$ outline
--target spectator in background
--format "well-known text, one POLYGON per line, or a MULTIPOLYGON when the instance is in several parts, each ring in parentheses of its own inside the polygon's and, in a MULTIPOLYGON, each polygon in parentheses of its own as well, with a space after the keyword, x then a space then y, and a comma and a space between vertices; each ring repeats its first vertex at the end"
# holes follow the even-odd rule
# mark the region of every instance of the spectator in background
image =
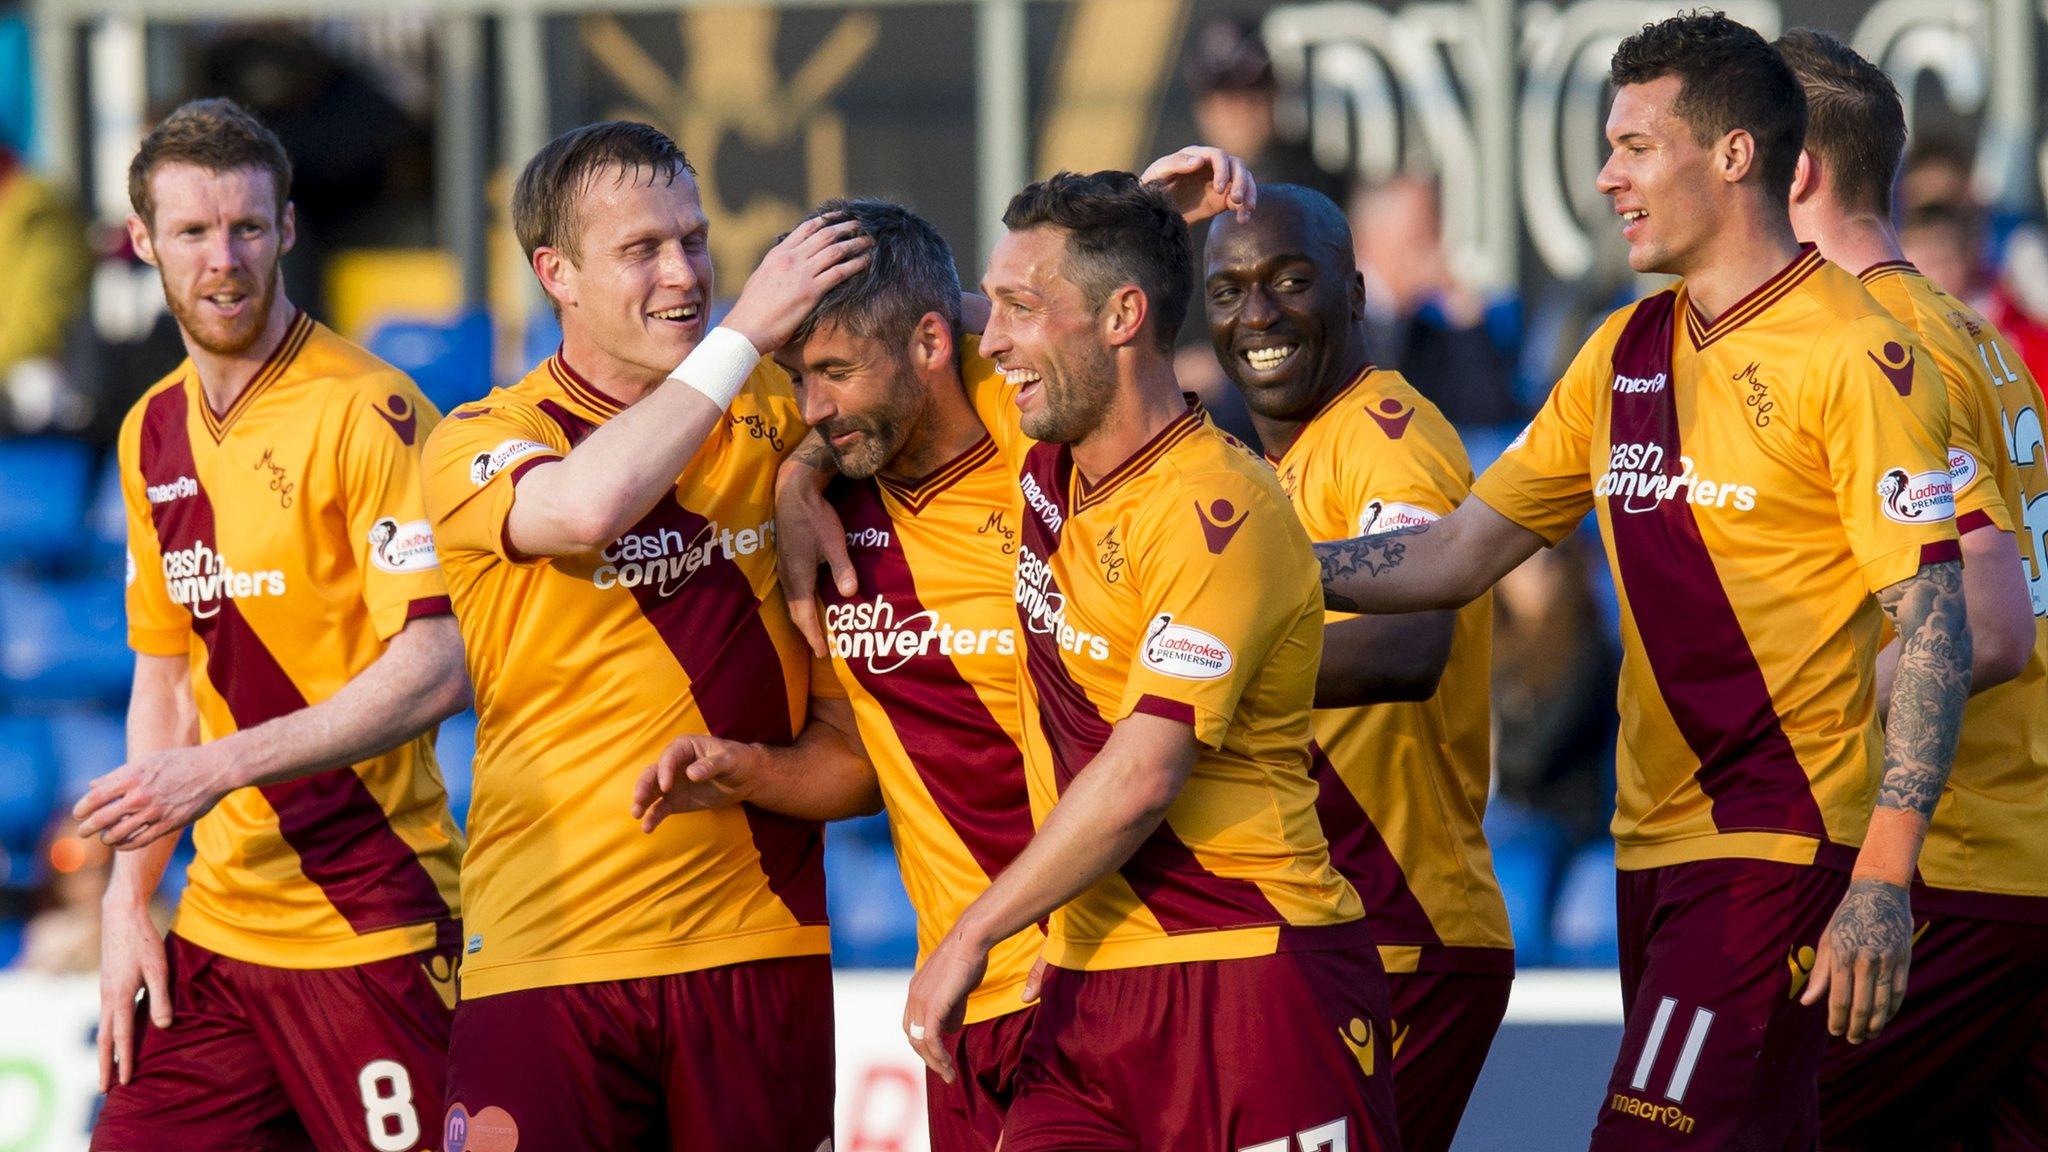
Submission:
POLYGON ((1282 140, 1274 121, 1277 92, 1272 62, 1265 43, 1255 28, 1237 20, 1220 19, 1208 22, 1195 32, 1183 72, 1199 141, 1244 160, 1262 184, 1291 183, 1313 188, 1341 202, 1343 179, 1317 165, 1305 145, 1282 140))
POLYGON ((1593 556, 1584 533, 1574 533, 1552 549, 1538 551, 1496 584, 1493 680, 1494 760, 1499 796, 1544 815, 1563 828, 1572 847, 1602 838, 1613 810, 1614 709, 1618 660, 1602 627, 1590 576, 1593 556))
POLYGON ((13 149, 0 144, 0 400, 5 400, 0 420, 10 432, 81 428, 90 414, 90 402, 68 384, 61 361, 68 331, 84 307, 91 269, 82 220, 68 197, 55 185, 31 173, 13 149))
POLYGON ((1458 426, 1509 424, 1526 416, 1514 395, 1514 353, 1499 346, 1486 329, 1484 298, 1457 280, 1444 249, 1437 189, 1432 182, 1405 175, 1376 186, 1363 187, 1351 198, 1351 217, 1358 265, 1365 278, 1368 334, 1375 364, 1402 372, 1458 426))

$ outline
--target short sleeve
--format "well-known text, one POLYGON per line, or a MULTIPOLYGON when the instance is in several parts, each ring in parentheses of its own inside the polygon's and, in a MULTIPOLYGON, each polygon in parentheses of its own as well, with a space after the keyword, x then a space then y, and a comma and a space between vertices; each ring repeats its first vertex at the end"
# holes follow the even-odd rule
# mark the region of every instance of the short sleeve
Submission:
POLYGON ((979 336, 968 335, 962 340, 962 377, 970 403, 1004 457, 1015 466, 1021 467, 1023 455, 1033 443, 1022 431, 1021 414, 1015 402, 1017 389, 1010 385, 993 363, 979 356, 979 336))
POLYGON ((1911 577, 1923 565, 1960 556, 1954 519, 1955 501, 1948 465, 1949 411, 1945 382, 1925 351, 1904 328, 1887 318, 1869 317, 1857 321, 1816 349, 1802 399, 1803 419, 1821 443, 1839 515, 1868 588, 1874 592, 1911 577))
POLYGON ((437 426, 424 447, 425 503, 438 551, 444 556, 465 552, 482 553, 513 562, 527 562, 512 553, 504 535, 518 479, 534 466, 563 458, 570 449, 562 430, 541 414, 525 406, 488 399, 455 410, 437 426))
POLYGON ((1307 537, 1280 496, 1239 475, 1227 472, 1175 478, 1175 499, 1166 500, 1132 525, 1133 574, 1140 600, 1140 642, 1112 723, 1139 711, 1187 721, 1202 744, 1219 748, 1248 685, 1259 675, 1272 651, 1307 615, 1319 636, 1322 618, 1321 594, 1310 577, 1317 565, 1307 537))
POLYGON ((1469 470, 1459 449, 1455 431, 1435 409, 1419 408, 1402 438, 1374 446, 1374 451, 1360 454, 1341 477, 1345 491, 1335 494, 1347 523, 1360 535, 1411 527, 1441 519, 1461 502, 1470 484, 1469 470))
POLYGON ((2008 505, 2001 481, 2010 470, 1992 384, 1976 364, 1958 364, 1931 345, 1928 350, 1946 381, 1950 412, 1948 444, 1948 466, 1954 490, 1957 531, 1962 535, 1986 527, 2005 532, 2015 531, 2015 511, 2008 505))
POLYGON ((129 648, 146 656, 186 656, 191 650, 191 620, 189 612, 171 600, 165 578, 161 549, 141 467, 139 423, 133 416, 122 431, 117 450, 127 538, 125 599, 129 648))
POLYGON ((362 392, 352 401, 339 448, 340 500, 348 524, 349 542, 362 576, 362 595, 376 634, 385 641, 396 635, 410 618, 449 612, 448 594, 423 496, 420 436, 429 435, 440 415, 409 381, 393 381, 393 387, 362 392), (395 420, 371 411, 373 404, 390 413, 409 408, 416 418, 412 421, 395 420))
POLYGON ((1535 417, 1473 486, 1472 494, 1509 519, 1535 532, 1553 546, 1572 532, 1593 506, 1592 453, 1594 398, 1611 368, 1613 337, 1627 311, 1613 319, 1582 348, 1535 417))

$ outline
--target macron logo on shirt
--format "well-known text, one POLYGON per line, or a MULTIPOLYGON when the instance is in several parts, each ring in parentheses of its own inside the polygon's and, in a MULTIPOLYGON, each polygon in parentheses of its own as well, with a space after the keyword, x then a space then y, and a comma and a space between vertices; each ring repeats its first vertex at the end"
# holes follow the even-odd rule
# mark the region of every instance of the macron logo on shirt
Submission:
POLYGON ((1613 378, 1612 391, 1616 393, 1631 394, 1652 394, 1664 391, 1668 383, 1668 374, 1661 373, 1648 377, 1635 377, 1617 373, 1613 378))
POLYGON ((165 483, 148 485, 145 494, 152 505, 160 505, 180 499, 196 496, 200 490, 196 480, 189 476, 181 475, 165 483))

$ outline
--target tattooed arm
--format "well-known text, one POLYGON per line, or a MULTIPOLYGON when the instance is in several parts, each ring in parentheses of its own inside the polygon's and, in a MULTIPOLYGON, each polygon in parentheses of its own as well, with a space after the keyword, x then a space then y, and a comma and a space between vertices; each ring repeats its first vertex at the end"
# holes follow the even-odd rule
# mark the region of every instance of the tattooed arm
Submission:
POLYGON ((1922 566, 1914 577, 1879 591, 1877 598, 1899 633, 1899 657, 1885 739, 1885 771, 1848 893, 1823 935, 1814 971, 1802 1000, 1809 1005, 1828 995, 1830 1031, 1855 1043, 1878 1034, 1899 1008, 1907 984, 1913 928, 1908 891, 1929 822, 1948 778, 1970 684, 1972 647, 1959 560, 1922 566))
POLYGON ((837 464, 821 435, 814 429, 809 431, 779 468, 775 484, 777 556, 780 580, 790 616, 819 659, 828 654, 816 590, 818 567, 829 566, 835 585, 844 596, 857 593, 857 581, 846 545, 843 524, 837 512, 823 495, 827 486, 838 473, 837 464))
POLYGON ((1449 515, 1435 522, 1352 539, 1316 544, 1327 608, 1339 611, 1385 614, 1460 607, 1480 595, 1545 544, 1543 538, 1500 514, 1476 497, 1469 497, 1449 515))

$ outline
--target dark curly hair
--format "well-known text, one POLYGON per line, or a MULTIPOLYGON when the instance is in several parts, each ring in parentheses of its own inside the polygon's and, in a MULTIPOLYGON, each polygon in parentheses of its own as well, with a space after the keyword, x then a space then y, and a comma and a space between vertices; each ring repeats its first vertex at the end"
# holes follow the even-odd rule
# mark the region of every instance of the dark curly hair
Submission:
POLYGON ((803 345, 821 325, 833 324, 865 338, 880 340, 899 353, 925 316, 936 312, 958 339, 961 288, 951 249, 935 227, 908 207, 876 199, 833 199, 821 204, 805 218, 836 216, 851 218, 875 243, 868 266, 829 289, 791 337, 790 346, 803 345))
POLYGON ((1612 57, 1609 78, 1616 88, 1652 82, 1667 76, 1678 76, 1681 88, 1673 112, 1687 123, 1695 140, 1705 147, 1737 128, 1748 132, 1757 144, 1757 161, 1766 191, 1781 199, 1789 194, 1807 125, 1806 99, 1797 77, 1775 48, 1754 30, 1713 9, 1696 9, 1650 25, 1623 41, 1612 57))
POLYGON ((1889 216, 1894 184, 1906 144, 1907 130, 1901 98, 1892 79, 1882 70, 1829 33, 1803 28, 1785 33, 1775 45, 1804 88, 1809 110, 1804 146, 1824 167, 1828 183, 1843 206, 1889 216))
POLYGON ((1142 183, 1134 173, 1108 170, 1086 175, 1064 172, 1028 186, 1011 200, 1002 220, 1012 233, 1048 225, 1066 232, 1064 275, 1081 288, 1091 308, 1099 308, 1117 289, 1134 284, 1147 297, 1155 345, 1163 352, 1171 352, 1187 312, 1193 285, 1193 258, 1188 226, 1159 187, 1142 183))

